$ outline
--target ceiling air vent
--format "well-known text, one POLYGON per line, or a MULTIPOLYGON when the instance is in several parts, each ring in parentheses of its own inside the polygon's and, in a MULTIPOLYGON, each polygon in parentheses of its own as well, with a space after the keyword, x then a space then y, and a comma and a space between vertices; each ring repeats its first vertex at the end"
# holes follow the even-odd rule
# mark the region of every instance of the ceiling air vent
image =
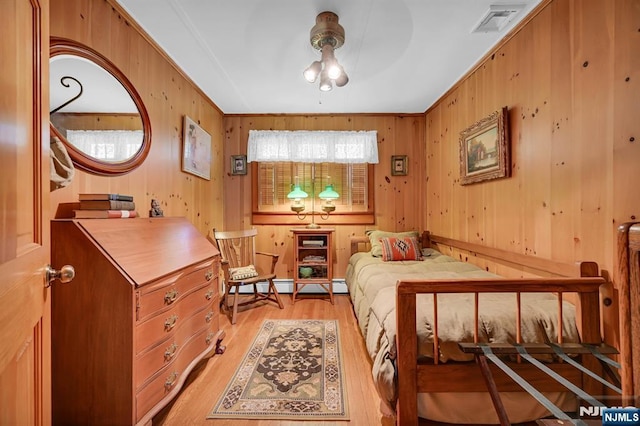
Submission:
POLYGON ((524 4, 496 4, 494 5, 490 5, 488 10, 472 31, 478 33, 495 32, 499 32, 523 10, 525 6, 524 4))

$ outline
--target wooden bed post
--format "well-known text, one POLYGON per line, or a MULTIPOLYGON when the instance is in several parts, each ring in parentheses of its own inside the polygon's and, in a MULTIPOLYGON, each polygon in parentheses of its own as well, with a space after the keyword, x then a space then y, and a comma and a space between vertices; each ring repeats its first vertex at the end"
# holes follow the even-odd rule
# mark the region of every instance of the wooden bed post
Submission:
POLYGON ((398 374, 397 401, 396 410, 396 424, 404 426, 418 426, 417 401, 417 366, 416 361, 418 357, 417 348, 416 303, 416 294, 412 292, 405 292, 403 282, 398 282, 396 287, 396 324, 403 325, 396 330, 396 342, 397 352, 396 367, 398 374))
POLYGON ((629 369, 632 375, 631 380, 631 393, 624 396, 635 397, 633 404, 637 403, 637 399, 640 398, 640 380, 638 376, 640 369, 640 318, 638 314, 640 311, 640 224, 635 223, 629 230, 629 284, 627 298, 629 306, 630 324, 630 339, 627 346, 630 353, 629 357, 631 364, 629 369))
POLYGON ((422 248, 431 248, 432 244, 431 237, 431 235, 429 231, 424 231, 421 235, 421 244, 422 248))
MULTIPOLYGON (((579 293, 580 307, 580 312, 581 338, 583 343, 594 344, 599 345, 602 341, 602 337, 600 333, 600 305, 598 292, 592 292, 590 293, 579 293)), ((604 388, 602 384, 587 375, 583 375, 583 390, 589 394, 595 396, 599 396, 604 394, 604 388)), ((597 263, 593 262, 580 262, 580 277, 599 277, 599 269, 597 263)), ((603 369, 599 361, 594 356, 585 356, 582 361, 583 365, 591 371, 600 376, 603 374, 603 369)))
POLYGON ((618 227, 618 272, 615 278, 617 284, 619 299, 620 349, 621 374, 623 403, 633 403, 632 397, 640 395, 640 384, 634 374, 634 364, 638 365, 638 360, 633 360, 640 355, 638 351, 639 343, 634 341, 639 331, 637 315, 633 315, 635 307, 637 313, 639 298, 638 293, 640 289, 640 228, 637 223, 625 223, 618 227), (634 331, 634 320, 636 325, 634 331))

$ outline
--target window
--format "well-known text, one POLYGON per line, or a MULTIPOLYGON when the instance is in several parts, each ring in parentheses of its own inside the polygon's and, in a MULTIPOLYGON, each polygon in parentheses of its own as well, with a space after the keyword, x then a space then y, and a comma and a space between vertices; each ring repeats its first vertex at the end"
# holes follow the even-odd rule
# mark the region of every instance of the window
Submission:
POLYGON ((305 210, 302 214, 311 212, 315 202, 315 212, 320 211, 321 200, 317 196, 330 183, 341 196, 335 201, 336 209, 324 223, 341 224, 360 224, 373 223, 373 166, 365 163, 305 163, 283 162, 261 162, 253 164, 253 223, 258 224, 297 224, 301 222, 290 209, 291 201, 287 197, 296 181, 309 196, 305 201, 305 210), (315 180, 315 189, 311 186, 315 180))
POLYGON ((305 201, 305 210, 301 214, 320 211, 321 202, 317 197, 327 184, 332 184, 340 196, 336 202, 336 209, 324 223, 343 224, 374 224, 373 195, 373 164, 378 163, 376 131, 293 131, 249 130, 247 159, 252 165, 252 218, 254 224, 300 224, 299 218, 291 209, 291 202, 287 197, 294 184, 298 184, 310 196, 305 201))
POLYGON ((115 162, 125 159, 131 158, 140 150, 143 139, 143 130, 68 130, 66 135, 69 142, 91 157, 101 160, 115 162))

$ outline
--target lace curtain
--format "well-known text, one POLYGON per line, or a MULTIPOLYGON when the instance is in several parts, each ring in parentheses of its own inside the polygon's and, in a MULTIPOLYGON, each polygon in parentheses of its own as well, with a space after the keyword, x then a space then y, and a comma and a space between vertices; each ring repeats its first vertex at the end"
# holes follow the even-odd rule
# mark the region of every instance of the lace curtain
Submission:
POLYGON ((88 155, 97 159, 114 162, 127 160, 134 156, 139 150, 142 144, 143 138, 143 130, 68 130, 66 136, 68 141, 76 147, 88 155))
POLYGON ((280 162, 285 161, 309 163, 378 163, 377 138, 377 131, 277 131, 249 130, 247 161, 280 162))

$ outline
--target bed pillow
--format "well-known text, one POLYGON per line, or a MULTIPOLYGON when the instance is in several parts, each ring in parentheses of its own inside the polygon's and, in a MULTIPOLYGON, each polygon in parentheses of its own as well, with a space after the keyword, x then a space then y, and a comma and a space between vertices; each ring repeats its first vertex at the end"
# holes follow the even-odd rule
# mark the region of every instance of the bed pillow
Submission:
POLYGON ((382 247, 380 241, 381 238, 390 237, 400 238, 407 237, 414 237, 417 241, 419 236, 417 231, 396 232, 392 232, 375 230, 366 231, 366 235, 370 238, 371 252, 372 256, 377 257, 382 257, 382 247))
POLYGON ((421 253, 423 258, 430 257, 434 257, 441 254, 438 250, 431 248, 422 248, 421 253))
POLYGON ((231 268, 229 269, 230 279, 234 281, 237 281, 258 276, 259 275, 257 271, 253 265, 249 265, 244 267, 231 268))
POLYGON ((384 237, 380 239, 382 251, 382 261, 422 260, 422 257, 420 247, 417 238, 413 237, 384 237))

